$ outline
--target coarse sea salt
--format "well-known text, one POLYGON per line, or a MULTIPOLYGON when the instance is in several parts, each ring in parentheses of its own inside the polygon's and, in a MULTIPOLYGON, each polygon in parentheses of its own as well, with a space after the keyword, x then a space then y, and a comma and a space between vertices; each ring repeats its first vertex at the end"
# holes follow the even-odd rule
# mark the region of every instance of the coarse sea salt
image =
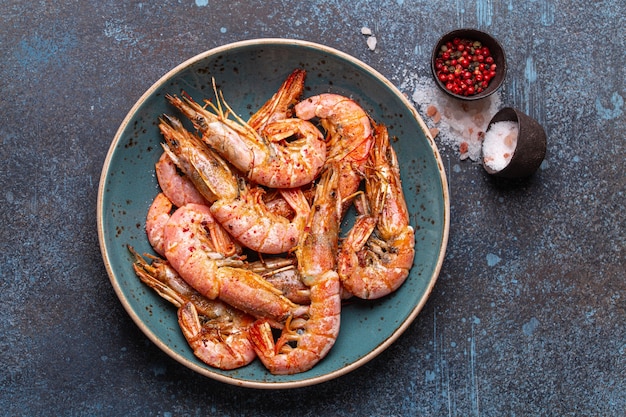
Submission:
POLYGON ((511 121, 501 121, 492 124, 486 132, 484 136, 483 147, 483 163, 495 171, 500 171, 508 165, 512 157, 516 147, 519 128, 517 122, 511 121))
POLYGON ((366 27, 362 27, 361 30, 361 34, 367 36, 367 40, 366 41, 368 48, 373 52, 376 48, 377 43, 377 39, 370 28, 366 27))
POLYGON ((374 51, 376 49, 377 41, 376 37, 372 35, 373 36, 369 36, 366 42, 367 42, 368 48, 372 51, 374 51))
POLYGON ((460 101, 445 94, 435 85, 435 81, 430 77, 409 76, 404 82, 404 88, 409 87, 415 88, 411 98, 417 106, 432 134, 436 141, 440 144, 453 147, 459 154, 462 160, 469 159, 473 161, 479 161, 481 157, 481 152, 483 137, 489 122, 501 106, 501 99, 497 92, 483 99, 469 102, 460 101))

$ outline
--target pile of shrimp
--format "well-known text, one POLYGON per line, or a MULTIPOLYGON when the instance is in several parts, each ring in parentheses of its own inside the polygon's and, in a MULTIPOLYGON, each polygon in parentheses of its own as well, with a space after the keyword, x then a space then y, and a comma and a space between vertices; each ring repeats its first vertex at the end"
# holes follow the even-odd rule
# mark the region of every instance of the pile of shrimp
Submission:
POLYGON ((140 255, 129 245, 134 260, 133 267, 139 279, 176 307, 180 329, 198 359, 218 369, 236 369, 258 358, 271 374, 293 374, 309 370, 325 357, 338 338, 342 301, 350 298, 377 299, 395 291, 406 279, 413 262, 415 239, 401 185, 398 162, 385 126, 376 123, 356 101, 340 95, 327 93, 303 98, 306 71, 297 68, 288 76, 276 93, 245 122, 229 107, 213 81, 215 101, 196 102, 186 93, 165 96, 176 115, 163 115, 159 120, 164 152, 154 167, 161 192, 156 196, 147 213, 146 234, 155 254, 140 255), (357 213, 353 226, 340 238, 342 217, 352 205, 357 213), (194 129, 185 128, 181 115, 194 129))

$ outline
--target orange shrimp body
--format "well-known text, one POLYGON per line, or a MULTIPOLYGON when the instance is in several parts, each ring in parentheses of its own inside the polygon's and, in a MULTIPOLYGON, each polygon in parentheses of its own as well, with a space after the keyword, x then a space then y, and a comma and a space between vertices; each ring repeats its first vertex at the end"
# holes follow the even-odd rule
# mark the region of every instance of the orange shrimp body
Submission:
POLYGON ((266 320, 259 320, 250 328, 250 336, 258 356, 267 369, 273 374, 292 374, 307 371, 325 357, 334 344, 338 335, 340 326, 341 292, 339 278, 335 268, 335 262, 338 242, 340 198, 337 192, 338 184, 338 175, 330 168, 323 175, 318 186, 305 231, 301 237, 296 252, 299 270, 304 284, 309 287, 310 301, 308 315, 301 319, 288 319, 278 340, 274 341, 270 325, 266 320))
MULTIPOLYGON (((181 97, 166 95, 167 100, 186 116, 202 134, 202 140, 214 149, 240 171, 252 182, 273 188, 294 188, 308 184, 318 176, 326 160, 326 143, 320 132, 310 122, 296 118, 284 118, 286 111, 279 111, 266 104, 267 108, 264 113, 253 119, 254 127, 239 118, 228 106, 214 85, 216 104, 206 101, 206 106, 202 106, 185 94, 181 97)), ((294 97, 300 94, 287 93, 287 97, 294 97)), ((282 100, 277 106, 281 108, 285 106, 282 100)))
POLYGON ((249 330, 254 318, 218 300, 211 300, 201 295, 186 283, 167 261, 155 257, 150 264, 130 247, 128 248, 135 257, 133 268, 138 277, 147 285, 152 288, 162 297, 178 308, 178 322, 184 336, 198 358, 209 365, 221 369, 235 369, 249 364, 257 356, 249 339, 249 330))
POLYGON ((353 100, 337 94, 326 93, 307 98, 295 105, 294 109, 297 116, 307 121, 316 117, 320 119, 322 126, 327 131, 328 151, 327 163, 333 163, 337 168, 340 179, 339 191, 345 200, 343 207, 344 211, 349 204, 352 197, 357 190, 362 179, 362 173, 366 165, 373 141, 371 120, 367 113, 353 100))
POLYGON ((338 257, 338 272, 344 288, 356 296, 367 299, 373 299, 382 297, 397 289, 406 279, 413 264, 415 239, 414 231, 409 222, 409 216, 401 186, 399 167, 396 154, 390 145, 386 126, 378 125, 375 130, 375 143, 371 158, 371 164, 366 170, 366 193, 369 212, 361 213, 342 245, 338 257))
POLYGON ((244 262, 238 257, 226 257, 222 248, 230 243, 230 236, 220 234, 221 227, 213 218, 209 208, 201 205, 188 204, 175 211, 164 228, 165 248, 165 256, 172 266, 190 286, 209 299, 218 298, 236 308, 258 317, 263 317, 279 322, 292 315, 301 315, 306 312, 306 307, 301 308, 284 297, 279 291, 257 274, 244 268, 244 262))

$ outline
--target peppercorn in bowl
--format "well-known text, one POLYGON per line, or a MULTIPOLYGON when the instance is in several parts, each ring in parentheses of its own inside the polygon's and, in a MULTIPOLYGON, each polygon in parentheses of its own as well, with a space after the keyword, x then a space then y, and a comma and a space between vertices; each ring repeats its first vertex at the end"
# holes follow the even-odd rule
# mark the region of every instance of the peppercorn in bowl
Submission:
POLYGON ((484 32, 474 29, 458 29, 447 33, 440 38, 433 49, 431 63, 431 68, 436 83, 443 91, 451 96, 461 100, 478 100, 493 94, 503 83, 506 73, 506 59, 503 47, 494 37, 484 32))

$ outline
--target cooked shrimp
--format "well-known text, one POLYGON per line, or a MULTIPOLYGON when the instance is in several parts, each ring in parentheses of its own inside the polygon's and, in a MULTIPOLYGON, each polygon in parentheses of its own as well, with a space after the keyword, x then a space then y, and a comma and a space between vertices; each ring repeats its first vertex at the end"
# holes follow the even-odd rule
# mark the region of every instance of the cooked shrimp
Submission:
POLYGON ((303 192, 299 189, 291 189, 281 190, 282 196, 296 213, 291 220, 271 212, 266 206, 262 198, 264 190, 257 187, 249 188, 242 182, 239 198, 231 200, 218 200, 210 207, 213 215, 231 235, 244 245, 258 252, 269 254, 277 254, 289 251, 294 248, 304 227, 310 208, 303 192))
POLYGON ((317 117, 326 131, 328 140, 328 162, 337 164, 340 177, 340 193, 345 199, 344 209, 349 205, 350 199, 358 189, 373 141, 371 120, 367 113, 353 100, 337 94, 326 93, 307 98, 295 105, 294 109, 297 117, 307 120, 317 117))
POLYGON ((172 159, 189 177, 194 179, 197 188, 208 190, 203 195, 210 197, 212 214, 223 227, 242 244, 255 251, 270 254, 276 254, 289 251, 296 245, 310 209, 303 191, 298 188, 282 190, 279 191, 296 214, 290 219, 271 212, 266 206, 262 197, 265 191, 259 187, 251 187, 242 179, 238 179, 221 157, 184 128, 176 118, 162 119, 159 126, 167 143, 167 148, 173 155, 172 159))
POLYGON ((268 144, 268 157, 261 163, 254 162, 254 168, 248 172, 248 178, 257 183, 274 188, 291 188, 300 187, 310 183, 318 176, 326 160, 326 143, 322 134, 311 122, 295 118, 291 118, 272 122, 262 128, 262 134, 268 144))
POLYGON ((307 371, 324 358, 334 344, 339 332, 341 303, 339 278, 335 269, 335 262, 338 242, 340 199, 337 194, 338 178, 332 167, 322 175, 321 182, 317 189, 312 210, 308 219, 306 232, 301 236, 296 252, 298 267, 304 283, 310 290, 310 304, 307 319, 288 319, 278 340, 274 341, 270 324, 264 320, 259 320, 250 328, 250 336, 258 356, 272 374, 292 374, 307 371))
POLYGON ((209 208, 203 205, 187 204, 174 212, 164 229, 166 259, 185 281, 201 294, 210 299, 219 299, 241 310, 258 317, 264 317, 279 322, 293 315, 299 316, 306 313, 307 308, 296 305, 283 296, 279 291, 257 274, 244 268, 244 261, 239 257, 225 257, 221 248, 224 243, 212 233, 216 225, 209 208))
POLYGON ((157 180, 162 191, 167 197, 177 208, 187 203, 207 204, 206 200, 198 190, 190 179, 178 169, 167 152, 164 152, 156 164, 155 168, 157 180))
POLYGON ((129 250, 135 257, 133 268, 138 277, 147 285, 152 288, 162 297, 178 308, 178 322, 184 336, 198 358, 209 365, 221 369, 235 369, 248 364, 257 356, 249 339, 249 327, 255 321, 253 317, 233 308, 218 300, 209 300, 190 287, 170 265, 167 261, 154 257, 151 265, 130 246, 129 250))
MULTIPOLYGON (((210 109, 202 106, 186 95, 179 97, 167 95, 169 102, 187 116, 202 134, 202 139, 239 170, 245 174, 250 181, 273 188, 293 188, 307 184, 317 177, 326 160, 326 144, 322 135, 312 124, 300 119, 285 119, 266 124, 260 133, 242 120, 228 107, 221 94, 217 93, 214 85, 217 105, 206 100, 206 104, 210 109), (279 123, 279 128, 271 127, 274 123, 279 123), (228 117, 233 114, 233 119, 228 117)), ((264 125, 260 120, 258 125, 264 125)))
POLYGON ((171 201, 162 193, 158 193, 149 208, 146 220, 146 232, 149 242, 153 248, 159 255, 164 256, 165 252, 163 232, 165 224, 169 221, 170 216, 173 206, 171 201))
POLYGON ((278 90, 255 114, 251 116, 247 123, 255 131, 260 132, 270 123, 292 117, 292 108, 296 103, 303 92, 305 79, 306 75, 306 71, 301 69, 295 69, 287 78, 278 90))
POLYGON ((179 324, 184 335, 196 356, 204 362, 219 369, 232 370, 247 365, 256 357, 254 349, 251 349, 251 343, 249 339, 249 325, 253 322, 248 315, 244 315, 242 320, 237 321, 240 317, 236 315, 230 320, 234 321, 231 326, 218 321, 210 320, 202 323, 194 304, 189 301, 178 310, 178 316, 179 324))
POLYGON ((371 166, 366 169, 366 194, 371 212, 361 214, 357 219, 355 224, 342 244, 338 257, 338 271, 343 287, 360 298, 373 299, 382 297, 397 289, 406 279, 413 264, 415 239, 414 231, 409 222, 409 216, 401 185, 397 156, 390 145, 386 126, 378 125, 375 130, 376 142, 373 149, 371 166))
POLYGON ((165 115, 160 119, 159 128, 166 142, 163 146, 165 151, 176 165, 189 179, 206 200, 211 203, 219 198, 226 199, 235 199, 239 194, 237 182, 233 173, 228 165, 219 155, 206 145, 197 137, 185 129, 181 122, 174 117, 165 115))

